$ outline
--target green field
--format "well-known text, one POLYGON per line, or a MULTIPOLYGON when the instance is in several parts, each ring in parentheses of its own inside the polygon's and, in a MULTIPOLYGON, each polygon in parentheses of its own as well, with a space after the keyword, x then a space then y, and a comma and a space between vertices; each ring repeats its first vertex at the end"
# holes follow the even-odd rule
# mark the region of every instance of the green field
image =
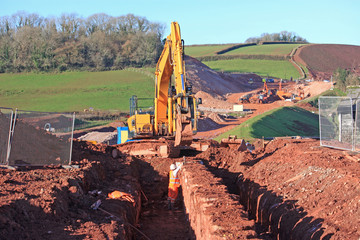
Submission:
POLYGON ((255 138, 289 136, 319 136, 319 124, 318 115, 297 107, 284 107, 275 109, 252 118, 231 130, 215 138, 219 142, 222 138, 226 138, 230 135, 237 135, 237 137, 250 141, 255 138))
POLYGON ((275 55, 279 55, 283 56, 285 55, 289 55, 293 49, 304 44, 269 44, 265 45, 259 45, 243 47, 224 53, 224 55, 270 55, 274 56, 275 55))
POLYGON ((217 51, 219 51, 234 45, 235 44, 224 44, 222 45, 205 45, 187 46, 185 48, 185 54, 190 56, 193 57, 210 56, 215 56, 217 51))
POLYGON ((254 73, 264 77, 273 77, 277 78, 290 79, 291 76, 295 79, 300 78, 301 76, 294 66, 288 61, 284 60, 269 60, 247 59, 232 59, 230 60, 204 61, 203 63, 213 69, 217 71, 233 72, 246 73, 254 73))
POLYGON ((98 72, 72 72, 53 74, 38 74, 34 73, 24 74, 0 74, 0 107, 5 107, 16 108, 24 110, 65 112, 63 111, 82 111, 91 107, 96 110, 116 110, 125 112, 129 112, 129 98, 133 95, 140 97, 153 97, 154 93, 154 82, 152 73, 129 69, 130 70, 98 72))

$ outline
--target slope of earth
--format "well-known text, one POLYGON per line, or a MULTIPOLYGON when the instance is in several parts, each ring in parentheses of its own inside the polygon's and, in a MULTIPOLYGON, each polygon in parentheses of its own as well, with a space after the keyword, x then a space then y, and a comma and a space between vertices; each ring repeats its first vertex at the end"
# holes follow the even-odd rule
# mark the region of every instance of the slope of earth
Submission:
MULTIPOLYGON (((279 226, 287 224, 299 233, 299 227, 306 221, 311 227, 300 231, 301 235, 295 236, 292 239, 303 239, 307 234, 315 239, 342 239, 360 239, 360 189, 359 185, 360 177, 360 156, 339 150, 319 147, 319 140, 306 139, 300 140, 281 139, 271 141, 263 148, 259 148, 252 153, 248 152, 238 153, 226 148, 212 148, 196 157, 202 160, 211 168, 215 169, 218 177, 229 178, 229 182, 238 184, 241 201, 253 215, 256 221, 264 223, 274 219, 274 215, 269 219, 265 219, 266 214, 265 209, 271 212, 279 206, 285 204, 286 210, 280 218, 279 226)), ((288 234, 285 239, 291 239, 288 234)))
POLYGON ((262 85, 261 77, 255 74, 232 74, 220 73, 215 71, 211 69, 194 58, 187 56, 185 57, 186 71, 186 75, 187 79, 193 87, 193 92, 197 92, 202 91, 207 93, 216 98, 223 99, 226 94, 248 91, 255 89, 260 86, 255 84, 249 85, 248 83, 250 79, 256 83, 262 85))
POLYGON ((314 79, 329 79, 333 73, 337 68, 350 69, 352 70, 360 68, 360 46, 349 45, 329 44, 315 44, 313 45, 306 45, 298 49, 294 57, 294 60, 307 67, 311 75, 314 79))

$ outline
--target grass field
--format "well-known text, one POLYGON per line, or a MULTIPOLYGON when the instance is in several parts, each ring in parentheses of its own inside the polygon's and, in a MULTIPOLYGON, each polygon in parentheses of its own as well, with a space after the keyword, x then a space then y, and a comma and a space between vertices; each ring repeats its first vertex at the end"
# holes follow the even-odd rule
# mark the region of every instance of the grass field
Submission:
POLYGON ((216 55, 215 52, 219 51, 234 45, 235 44, 224 44, 222 45, 208 45, 190 46, 186 46, 185 49, 185 54, 196 58, 196 57, 207 56, 214 56, 216 55))
POLYGON ((140 97, 153 97, 154 93, 154 81, 151 73, 134 70, 129 70, 98 72, 71 72, 56 74, 37 74, 33 73, 25 74, 0 74, 0 107, 7 107, 16 108, 24 110, 65 112, 66 111, 80 111, 91 107, 97 110, 116 110, 125 112, 129 112, 129 98, 133 95, 140 97))
POLYGON ((319 136, 319 130, 318 115, 297 107, 282 107, 265 113, 252 118, 233 129, 215 138, 219 142, 222 138, 226 138, 230 135, 237 135, 237 137, 250 141, 255 138, 289 136, 319 136))
POLYGON ((243 47, 224 53, 224 55, 280 55, 282 56, 290 54, 293 49, 304 44, 271 44, 267 45, 258 45, 243 47))
POLYGON ((246 59, 232 59, 230 60, 205 61, 203 63, 213 69, 217 71, 233 72, 248 73, 254 73, 264 77, 273 77, 286 79, 290 79, 291 76, 295 79, 302 77, 296 69, 289 61, 283 60, 278 61, 270 60, 246 59))

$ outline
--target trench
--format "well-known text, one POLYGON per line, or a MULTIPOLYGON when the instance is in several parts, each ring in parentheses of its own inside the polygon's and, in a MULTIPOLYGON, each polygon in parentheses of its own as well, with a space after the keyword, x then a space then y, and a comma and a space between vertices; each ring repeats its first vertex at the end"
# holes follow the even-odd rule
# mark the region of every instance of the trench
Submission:
MULTIPOLYGON (((180 158, 174 159, 152 158, 135 158, 134 164, 136 165, 139 175, 139 179, 143 193, 142 196, 142 207, 139 220, 139 229, 150 239, 267 239, 276 239, 260 224, 256 223, 251 216, 239 202, 239 195, 234 184, 231 183, 234 176, 230 174, 220 174, 224 177, 219 179, 219 174, 215 174, 216 170, 204 165, 204 163, 196 158, 198 152, 182 151, 180 158), (167 199, 167 188, 168 180, 167 175, 170 164, 174 162, 183 162, 185 155, 186 161, 180 175, 182 186, 177 202, 175 205, 176 209, 172 211, 168 210, 167 199)), ((135 232, 135 239, 148 239, 135 232)))
POLYGON ((244 178, 241 172, 232 172, 224 168, 211 166, 207 160, 204 160, 206 167, 215 177, 219 178, 221 183, 225 185, 229 194, 235 194, 239 203, 244 207, 248 215, 248 219, 254 221, 254 228, 259 238, 264 239, 330 239, 332 234, 324 236, 324 230, 321 226, 323 219, 315 219, 307 214, 302 207, 296 205, 296 200, 283 200, 282 196, 278 196, 272 191, 254 182, 249 179, 244 178))
MULTIPOLYGON (((247 179, 242 178, 240 172, 231 172, 225 168, 211 166, 208 158, 198 157, 198 153, 190 152, 182 152, 181 158, 171 159, 166 159, 158 157, 141 158, 131 157, 127 160, 120 158, 121 166, 116 162, 109 164, 107 159, 102 166, 93 165, 93 170, 84 176, 83 184, 84 193, 95 188, 108 192, 116 187, 123 192, 129 185, 129 191, 133 192, 136 199, 135 209, 129 202, 110 200, 106 200, 103 205, 105 210, 112 213, 120 205, 126 206, 124 215, 129 223, 125 229, 125 239, 246 239, 303 239, 304 235, 306 239, 316 238, 322 236, 322 229, 318 228, 319 222, 307 217, 306 213, 295 207, 293 202, 288 201, 283 202, 281 196, 277 196, 265 188, 247 179), (180 175, 182 187, 174 210, 168 210, 167 197, 168 175, 170 163, 183 162, 184 155, 186 160, 180 175), (104 177, 106 175, 106 184, 101 186, 86 186, 89 184, 93 184, 104 177)), ((121 215, 124 210, 118 209, 115 213, 121 215)), ((103 215, 104 219, 109 216, 103 215)))
MULTIPOLYGON (((83 167, 78 170, 51 170, 53 174, 57 173, 64 180, 59 181, 55 178, 50 178, 55 182, 48 185, 52 201, 48 208, 55 210, 50 214, 42 214, 43 210, 39 207, 23 205, 25 200, 15 202, 7 208, 0 209, 3 217, 11 222, 17 223, 11 233, 7 231, 5 235, 14 234, 37 222, 36 216, 46 219, 49 225, 59 226, 50 230, 65 239, 76 232, 86 233, 88 238, 97 239, 220 239, 314 239, 320 238, 328 240, 328 236, 322 236, 323 229, 319 228, 320 221, 307 216, 305 212, 298 208, 290 201, 284 201, 269 190, 247 179, 242 178, 240 172, 231 172, 225 168, 213 167, 208 164, 209 158, 199 158, 196 153, 182 153, 186 158, 186 162, 180 174, 182 189, 174 210, 170 212, 167 207, 167 190, 168 180, 167 176, 170 164, 177 161, 182 162, 182 157, 176 159, 123 157, 118 159, 113 159, 104 151, 84 150, 83 142, 74 155, 74 159, 79 159, 83 167), (107 193, 117 190, 133 194, 135 202, 107 198, 107 193), (98 200, 102 201, 100 208, 94 211, 90 206, 98 200), (84 154, 89 157, 89 161, 83 161, 84 154), (70 225, 72 230, 64 231, 70 225), (88 229, 86 224, 92 224, 88 229), (22 211, 13 211, 18 209, 22 211)), ((48 235, 47 228, 33 232, 27 230, 24 238, 35 238, 39 235, 48 235)), ((44 194, 38 196, 32 196, 40 199, 44 194)), ((37 173, 29 170, 29 174, 37 173)), ((43 203, 49 200, 42 199, 43 203)), ((39 182, 44 181, 39 177, 39 182)))
POLYGON ((182 160, 180 159, 166 159, 154 157, 155 158, 134 158, 134 164, 135 164, 139 174, 139 181, 142 189, 142 206, 138 226, 140 231, 144 233, 145 237, 138 233, 135 233, 135 239, 157 239, 161 240, 170 239, 186 239, 191 240, 196 238, 191 227, 188 221, 188 216, 186 215, 181 188, 176 202, 174 208, 171 210, 168 209, 167 193, 168 181, 168 170, 171 163, 182 160))

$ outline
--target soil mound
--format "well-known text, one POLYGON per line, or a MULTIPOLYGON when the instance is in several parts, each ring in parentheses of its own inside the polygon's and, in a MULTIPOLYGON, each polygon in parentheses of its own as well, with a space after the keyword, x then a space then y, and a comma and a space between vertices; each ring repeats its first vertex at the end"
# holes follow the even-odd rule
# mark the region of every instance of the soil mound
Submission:
MULTIPOLYGON (((37 127, 35 127, 19 119, 16 122, 15 129, 13 135, 9 160, 9 165, 28 165, 51 164, 66 164, 69 162, 70 152, 70 142, 67 138, 61 137, 57 137, 53 134, 37 127)), ((4 143, 7 143, 9 131, 9 127, 10 119, 3 114, 0 114, 0 124, 1 151, 5 150, 7 149, 3 147, 4 143)), ((0 156, 4 156, 3 152, 0 156)))
POLYGON ((210 118, 206 117, 198 119, 198 132, 203 132, 220 128, 222 126, 215 121, 210 118))
POLYGON ((255 74, 230 74, 220 73, 213 70, 208 67, 196 59, 185 55, 186 75, 187 79, 191 84, 195 93, 201 91, 205 92, 209 94, 213 97, 219 99, 225 99, 226 94, 248 91, 249 87, 248 81, 251 79, 255 82, 261 82, 261 77, 255 74))

